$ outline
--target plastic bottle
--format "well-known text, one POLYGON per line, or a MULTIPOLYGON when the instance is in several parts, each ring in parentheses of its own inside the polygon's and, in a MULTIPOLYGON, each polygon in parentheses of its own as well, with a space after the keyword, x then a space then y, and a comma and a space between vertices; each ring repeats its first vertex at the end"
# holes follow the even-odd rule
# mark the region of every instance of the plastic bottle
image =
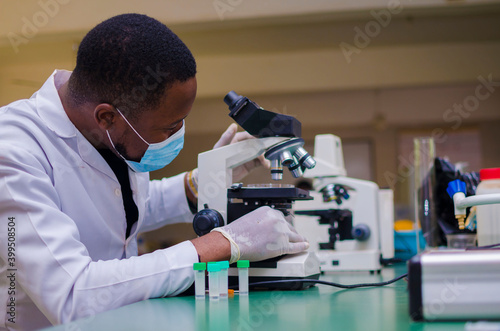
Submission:
MULTIPOLYGON (((492 204, 488 205, 483 205, 477 206, 477 228, 478 246, 491 245, 500 243, 500 204, 492 204)), ((500 193, 500 168, 489 168, 487 169, 481 169, 480 176, 481 181, 477 187, 476 191, 476 195, 500 193)))
POLYGON ((248 283, 249 273, 248 275, 249 261, 247 260, 240 260, 238 261, 237 262, 238 273, 239 287, 239 294, 242 295, 248 295, 249 287, 248 283))
POLYGON ((205 299, 205 277, 206 263, 195 263, 193 264, 193 268, 195 275, 195 295, 196 299, 205 299))

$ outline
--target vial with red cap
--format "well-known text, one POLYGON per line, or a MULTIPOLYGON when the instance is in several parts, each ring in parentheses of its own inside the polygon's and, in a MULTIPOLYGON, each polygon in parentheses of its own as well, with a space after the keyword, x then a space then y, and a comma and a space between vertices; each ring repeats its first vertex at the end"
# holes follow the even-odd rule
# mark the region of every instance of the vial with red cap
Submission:
MULTIPOLYGON (((500 204, 490 204, 488 205, 480 205, 476 206, 477 212, 477 230, 478 246, 491 245, 500 243, 500 204)), ((500 168, 488 168, 480 170, 480 177, 481 181, 477 187, 476 191, 476 195, 491 194, 500 193, 500 168)))

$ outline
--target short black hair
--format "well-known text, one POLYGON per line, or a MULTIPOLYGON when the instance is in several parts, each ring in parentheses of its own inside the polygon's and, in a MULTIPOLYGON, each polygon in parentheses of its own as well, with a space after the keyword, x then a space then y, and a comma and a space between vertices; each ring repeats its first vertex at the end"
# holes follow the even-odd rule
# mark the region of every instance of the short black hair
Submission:
POLYGON ((89 102, 111 104, 132 117, 144 110, 149 110, 157 107, 168 89, 176 82, 184 82, 196 75, 196 63, 192 54, 188 48, 175 33, 162 23, 146 15, 134 14, 122 14, 106 20, 94 27, 83 39, 78 50, 76 66, 70 78, 68 87, 71 99, 77 106, 89 102))

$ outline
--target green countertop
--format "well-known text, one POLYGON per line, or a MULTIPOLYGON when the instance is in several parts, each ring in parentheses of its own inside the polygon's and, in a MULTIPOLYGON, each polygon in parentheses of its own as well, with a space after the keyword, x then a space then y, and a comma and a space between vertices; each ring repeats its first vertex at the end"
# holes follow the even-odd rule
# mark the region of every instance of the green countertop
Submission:
MULTIPOLYGON (((302 291, 251 291, 247 297, 241 297, 236 293, 234 297, 216 302, 210 302, 207 295, 206 300, 196 300, 193 296, 167 298, 146 300, 63 325, 47 329, 48 330, 213 330, 375 330, 464 330, 464 322, 434 322, 430 323, 414 322, 410 319, 408 312, 407 280, 400 280, 395 283, 383 287, 351 289, 341 289, 324 285, 318 285, 302 291)), ((350 284, 387 281, 406 272, 406 266, 402 264, 397 266, 384 268, 380 274, 371 274, 367 272, 350 272, 323 274, 319 279, 344 284, 350 284)))

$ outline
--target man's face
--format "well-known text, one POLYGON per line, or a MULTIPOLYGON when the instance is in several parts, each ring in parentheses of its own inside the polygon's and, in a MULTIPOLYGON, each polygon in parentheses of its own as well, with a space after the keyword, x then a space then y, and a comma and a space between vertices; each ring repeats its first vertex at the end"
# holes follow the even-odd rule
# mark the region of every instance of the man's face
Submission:
MULTIPOLYGON (((128 119, 130 123, 142 137, 146 141, 151 144, 161 142, 165 140, 176 132, 182 127, 183 119, 187 117, 191 109, 196 96, 197 84, 196 78, 194 77, 182 83, 177 82, 167 90, 159 107, 153 110, 144 112, 134 119, 128 119)), ((139 162, 149 146, 128 126, 123 118, 120 117, 121 125, 124 129, 120 137, 116 140, 115 145, 117 151, 127 159, 139 162)))

